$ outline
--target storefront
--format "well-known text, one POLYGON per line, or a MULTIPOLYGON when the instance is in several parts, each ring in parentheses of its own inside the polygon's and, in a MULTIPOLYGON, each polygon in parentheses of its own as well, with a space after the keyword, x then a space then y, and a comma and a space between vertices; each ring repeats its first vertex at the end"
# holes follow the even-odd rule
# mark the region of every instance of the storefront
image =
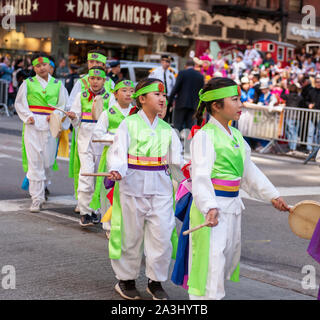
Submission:
POLYGON ((44 51, 56 57, 67 56, 77 57, 77 63, 85 62, 86 52, 92 48, 100 47, 106 50, 108 57, 129 60, 142 60, 145 53, 151 53, 153 44, 157 38, 166 32, 167 20, 167 6, 160 4, 148 3, 137 1, 113 0, 90 1, 86 0, 28 0, 14 1, 0 0, 0 9, 7 4, 12 4, 16 10, 16 28, 12 30, 1 29, 0 47, 2 52, 22 53, 27 54, 37 51, 44 51))
POLYGON ((287 40, 295 44, 299 47, 306 47, 306 52, 311 53, 315 50, 319 48, 320 48, 320 30, 319 26, 314 29, 309 29, 303 28, 301 24, 289 22, 287 26, 287 40))

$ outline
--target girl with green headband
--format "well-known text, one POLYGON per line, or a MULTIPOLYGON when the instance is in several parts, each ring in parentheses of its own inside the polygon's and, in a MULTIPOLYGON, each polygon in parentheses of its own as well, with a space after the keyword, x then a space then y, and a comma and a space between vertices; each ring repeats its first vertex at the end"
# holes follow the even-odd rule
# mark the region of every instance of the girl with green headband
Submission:
POLYGON ((60 81, 49 74, 49 58, 43 53, 33 56, 32 61, 33 67, 36 75, 25 80, 18 91, 15 103, 15 108, 20 118, 23 122, 22 141, 22 161, 24 172, 26 172, 26 177, 25 181, 29 181, 29 192, 32 199, 31 212, 39 212, 46 199, 46 193, 47 187, 50 183, 51 174, 52 170, 57 172, 58 168, 56 161, 57 139, 52 136, 49 130, 49 122, 52 113, 58 114, 62 119, 62 113, 50 106, 55 106, 64 109, 66 105, 68 97, 68 92, 60 81))
POLYGON ((143 252, 146 257, 146 275, 148 279, 147 290, 154 300, 167 300, 168 296, 160 283, 167 280, 171 258, 175 253, 175 246, 177 238, 175 230, 173 187, 171 177, 168 168, 168 163, 182 167, 183 163, 181 142, 175 131, 166 122, 159 118, 158 114, 166 104, 166 95, 163 83, 157 79, 150 78, 141 80, 136 87, 134 98, 139 108, 139 112, 124 119, 117 130, 112 147, 109 149, 108 158, 109 179, 115 181, 109 248, 109 255, 113 269, 119 282, 115 286, 116 291, 125 299, 135 300, 141 297, 134 284, 140 273, 140 268, 143 252))
MULTIPOLYGON (((134 83, 130 80, 121 80, 117 82, 113 91, 116 99, 115 103, 102 113, 94 130, 93 135, 93 140, 108 141, 113 141, 115 133, 121 122, 136 109, 132 106, 132 96, 134 92, 134 83)), ((107 211, 108 207, 108 203, 106 195, 109 192, 111 196, 113 190, 110 191, 111 186, 106 185, 105 189, 103 182, 104 178, 99 176, 96 180, 95 191, 93 195, 90 207, 95 210, 101 209, 101 213, 106 213, 103 217, 101 221, 103 223, 103 227, 107 232, 107 237, 109 237, 111 224, 110 223, 112 207, 107 211)), ((107 153, 109 149, 109 145, 105 145, 99 162, 98 172, 106 172, 107 153)))
MULTIPOLYGON (((195 134, 191 143, 191 173, 187 180, 183 181, 181 190, 192 190, 192 195, 185 219, 190 219, 186 221, 187 229, 206 223, 206 226, 190 234, 189 239, 181 235, 179 241, 178 250, 183 247, 185 251, 177 253, 179 257, 175 264, 172 279, 174 283, 187 287, 191 299, 199 300, 222 299, 225 295, 224 280, 239 281, 239 264, 241 249, 241 212, 244 207, 239 194, 240 187, 252 197, 272 203, 275 208, 281 211, 288 211, 289 208, 269 179, 260 171, 250 159, 251 153, 250 148, 239 131, 229 125, 230 121, 239 120, 242 106, 237 84, 233 80, 226 78, 214 78, 209 81, 200 93, 200 104, 196 115, 199 124, 201 124, 205 110, 209 118, 206 124, 195 134), (184 261, 189 261, 188 267, 184 269, 184 261), (182 244, 189 241, 189 247, 182 244), (188 257, 189 252, 192 258, 188 257)), ((183 194, 178 192, 176 197, 178 204, 180 198, 189 192, 183 194)))
POLYGON ((67 113, 71 120, 73 125, 77 130, 77 135, 75 138, 75 149, 73 159, 70 155, 70 166, 73 166, 75 189, 78 199, 78 205, 80 213, 80 226, 85 227, 100 223, 100 213, 93 211, 90 207, 91 198, 94 192, 94 178, 81 176, 81 173, 94 173, 98 166, 103 149, 102 145, 92 142, 93 131, 97 122, 93 117, 92 108, 96 96, 100 96, 103 104, 103 110, 107 110, 109 104, 110 94, 105 90, 104 85, 106 77, 104 68, 100 67, 96 67, 89 70, 89 74, 88 81, 90 85, 89 90, 84 90, 76 96, 74 103, 71 108, 71 111, 67 113))

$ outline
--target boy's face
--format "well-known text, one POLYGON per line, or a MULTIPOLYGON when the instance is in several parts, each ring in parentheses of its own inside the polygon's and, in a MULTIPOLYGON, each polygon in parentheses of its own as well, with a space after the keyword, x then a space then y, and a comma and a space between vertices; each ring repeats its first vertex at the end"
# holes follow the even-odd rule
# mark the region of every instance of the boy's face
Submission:
POLYGON ((43 78, 46 78, 48 75, 50 71, 50 65, 47 63, 40 63, 33 67, 36 74, 43 78))
POLYGON ((97 66, 105 68, 105 64, 101 62, 94 60, 88 60, 88 68, 89 70, 94 67, 99 67, 97 66))
POLYGON ((88 81, 92 90, 96 92, 101 90, 103 87, 105 82, 105 78, 93 76, 90 76, 88 79, 88 81))

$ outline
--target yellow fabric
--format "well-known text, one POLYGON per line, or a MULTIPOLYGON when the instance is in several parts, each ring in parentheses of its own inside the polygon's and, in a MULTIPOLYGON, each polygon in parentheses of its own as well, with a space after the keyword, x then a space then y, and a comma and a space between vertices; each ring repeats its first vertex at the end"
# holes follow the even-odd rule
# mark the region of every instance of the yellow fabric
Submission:
POLYGON ((102 219, 101 218, 101 223, 104 223, 110 221, 112 216, 112 206, 111 206, 104 215, 102 219))
POLYGON ((61 134, 60 139, 58 151, 58 154, 56 154, 60 157, 67 158, 69 158, 69 135, 70 131, 69 129, 67 130, 63 130, 61 134))

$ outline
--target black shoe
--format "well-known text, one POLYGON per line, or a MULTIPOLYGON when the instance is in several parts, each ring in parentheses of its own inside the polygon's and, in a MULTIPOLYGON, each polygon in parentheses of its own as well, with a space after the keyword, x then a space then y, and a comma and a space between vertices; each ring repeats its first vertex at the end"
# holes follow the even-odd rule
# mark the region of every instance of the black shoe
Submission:
POLYGON ((148 279, 148 285, 146 290, 153 298, 153 300, 168 300, 169 298, 169 297, 162 287, 161 283, 156 281, 151 281, 153 280, 148 279))
POLYGON ((94 224, 90 215, 86 214, 87 215, 81 215, 80 220, 80 225, 83 227, 92 226, 94 224))
POLYGON ((48 199, 48 195, 49 197, 50 192, 46 186, 45 188, 45 199, 47 202, 48 199))
POLYGON ((96 214, 97 213, 92 212, 91 218, 93 223, 95 224, 99 224, 101 220, 101 215, 100 213, 96 214))
POLYGON ((115 289, 120 295, 122 298, 130 300, 137 300, 141 299, 141 298, 140 294, 136 288, 135 284, 135 280, 129 280, 125 281, 121 280, 116 284, 115 289))

